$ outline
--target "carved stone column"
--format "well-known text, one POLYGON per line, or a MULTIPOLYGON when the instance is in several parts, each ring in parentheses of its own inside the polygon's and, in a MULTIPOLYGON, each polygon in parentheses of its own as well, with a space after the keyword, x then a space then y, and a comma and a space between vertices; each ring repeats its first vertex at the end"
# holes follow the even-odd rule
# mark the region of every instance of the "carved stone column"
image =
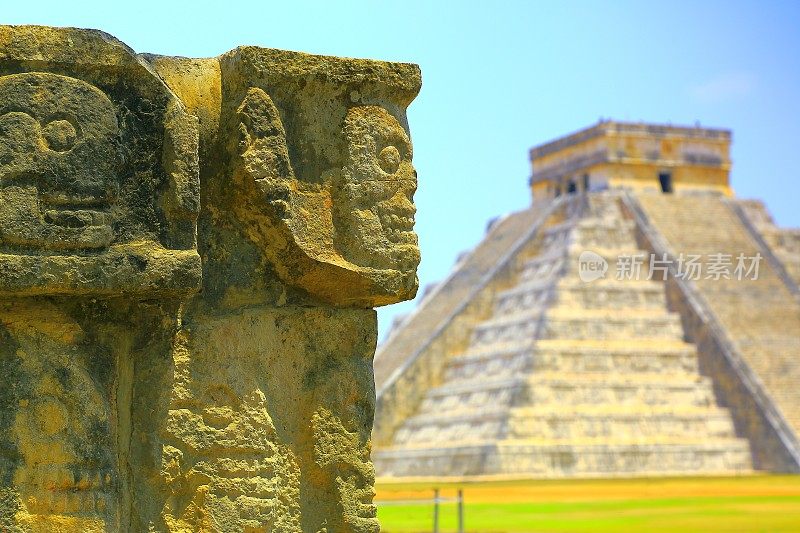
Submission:
POLYGON ((261 531, 379 531, 372 502, 374 473, 368 456, 375 396, 371 370, 377 332, 374 307, 414 297, 419 254, 413 228, 415 179, 405 111, 421 86, 417 66, 325 57, 250 47, 240 48, 218 58, 197 60, 139 55, 100 31, 0 26, 0 531, 261 531))

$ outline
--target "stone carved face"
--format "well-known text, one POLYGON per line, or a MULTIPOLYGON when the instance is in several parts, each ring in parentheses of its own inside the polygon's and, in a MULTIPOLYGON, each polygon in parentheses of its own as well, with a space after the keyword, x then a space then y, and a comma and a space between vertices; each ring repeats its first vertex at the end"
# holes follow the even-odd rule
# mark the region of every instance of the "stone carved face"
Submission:
POLYGON ((375 106, 360 106, 349 109, 345 121, 344 132, 347 142, 347 163, 343 170, 338 192, 334 191, 334 221, 337 231, 339 248, 345 259, 359 266, 403 271, 414 270, 419 263, 418 240, 413 230, 415 210, 412 197, 417 187, 416 172, 412 164, 412 148, 407 134, 399 122, 383 108, 375 106))
POLYGON ((114 513, 116 470, 113 464, 107 405, 92 378, 73 360, 75 352, 38 339, 39 343, 31 343, 28 350, 19 350, 18 354, 32 379, 30 393, 20 399, 16 422, 16 434, 20 452, 27 465, 15 474, 15 482, 21 490, 27 513, 41 518, 53 515, 93 517, 97 519, 114 513))
POLYGON ((371 357, 357 357, 352 353, 336 362, 329 361, 317 394, 322 398, 322 405, 314 411, 311 419, 314 447, 314 461, 319 471, 318 481, 324 486, 326 491, 336 494, 336 505, 330 508, 327 513, 331 531, 378 532, 380 528, 377 519, 377 509, 373 501, 374 496, 375 472, 370 456, 371 445, 370 437, 374 416, 374 391, 371 357))
POLYGON ((374 532, 381 530, 377 520, 377 509, 373 502, 375 475, 374 468, 369 456, 369 446, 362 443, 357 432, 348 430, 341 419, 325 408, 317 410, 312 418, 315 458, 317 465, 323 472, 322 477, 326 485, 335 491, 339 507, 334 516, 329 517, 330 523, 338 525, 332 530, 374 532))
POLYGON ((120 164, 118 145, 120 133, 113 104, 99 89, 80 80, 50 73, 24 73, 0 77, 0 243, 19 247, 50 250, 95 249, 107 247, 114 237, 110 210, 118 192, 117 178, 120 164))
MULTIPOLYGON (((333 303, 383 305, 411 297, 416 288, 416 268, 420 260, 416 235, 413 231, 415 208, 412 201, 416 186, 416 173, 411 162, 412 152, 410 140, 400 122, 385 109, 377 106, 356 106, 347 110, 341 132, 344 139, 341 167, 329 169, 316 178, 297 175, 290 159, 289 143, 279 112, 269 95, 259 88, 250 88, 237 110, 240 164, 237 175, 243 186, 242 193, 233 206, 240 218, 253 225, 252 235, 261 235, 262 245, 285 282, 302 288, 333 303), (278 231, 271 236, 264 228, 273 228, 278 231)), ((328 140, 329 148, 337 144, 328 140)))
POLYGON ((165 513, 174 530, 185 530, 197 518, 193 514, 209 514, 217 519, 227 518, 231 522, 224 531, 239 531, 271 524, 279 531, 282 521, 290 520, 293 513, 285 500, 294 494, 291 488, 286 489, 287 460, 283 452, 276 444, 276 431, 268 411, 267 400, 256 379, 256 373, 238 364, 197 355, 197 362, 179 351, 175 354, 176 383, 163 436, 165 442, 162 473, 177 493, 193 495, 194 504, 184 507, 179 501, 170 503, 165 513))

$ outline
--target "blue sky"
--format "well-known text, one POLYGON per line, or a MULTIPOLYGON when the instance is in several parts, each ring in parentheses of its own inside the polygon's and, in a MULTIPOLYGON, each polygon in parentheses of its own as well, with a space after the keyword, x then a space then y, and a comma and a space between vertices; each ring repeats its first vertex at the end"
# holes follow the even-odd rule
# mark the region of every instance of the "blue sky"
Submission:
MULTIPOLYGON (((763 199, 781 226, 800 226, 800 2, 602 2, 443 2, 430 1, 376 2, 149 2, 7 2, 2 8, 0 23, 95 27, 113 34, 138 51, 200 57, 215 56, 243 43, 324 54, 414 62, 422 65, 423 90, 409 110, 419 180, 417 228, 424 258, 419 271, 422 286, 445 277, 459 252, 471 248, 481 239, 488 219, 529 205, 527 148, 597 122, 600 117, 725 127, 734 130, 732 183, 739 196, 763 199)), ((413 302, 380 309, 382 335, 395 315, 413 309, 413 302)))

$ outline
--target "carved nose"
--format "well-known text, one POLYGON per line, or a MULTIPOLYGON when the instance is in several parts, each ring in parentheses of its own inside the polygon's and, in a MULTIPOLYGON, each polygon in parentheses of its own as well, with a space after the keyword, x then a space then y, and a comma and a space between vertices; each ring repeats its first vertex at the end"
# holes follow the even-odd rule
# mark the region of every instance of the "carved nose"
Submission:
POLYGON ((396 210, 405 216, 413 217, 416 212, 416 208, 403 189, 399 189, 390 200, 391 204, 396 210))

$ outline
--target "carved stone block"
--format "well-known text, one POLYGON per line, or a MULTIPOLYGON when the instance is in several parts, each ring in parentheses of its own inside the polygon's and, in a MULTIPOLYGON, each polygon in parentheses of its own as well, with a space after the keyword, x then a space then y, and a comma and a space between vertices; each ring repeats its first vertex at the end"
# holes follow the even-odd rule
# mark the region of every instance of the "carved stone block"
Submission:
POLYGON ((93 294, 97 295, 185 293, 200 288, 200 263, 196 248, 196 221, 199 210, 198 122, 145 62, 119 41, 99 32, 36 27, 1 27, 0 32, 0 273, 0 295, 93 294))
POLYGON ((136 54, 111 37, 96 31, 34 27, 0 27, 0 518, 0 531, 27 532, 242 532, 377 532, 370 444, 375 398, 372 363, 377 331, 374 307, 414 297, 419 253, 413 228, 416 181, 405 110, 420 88, 420 73, 414 65, 326 57, 249 47, 207 60, 136 54))

